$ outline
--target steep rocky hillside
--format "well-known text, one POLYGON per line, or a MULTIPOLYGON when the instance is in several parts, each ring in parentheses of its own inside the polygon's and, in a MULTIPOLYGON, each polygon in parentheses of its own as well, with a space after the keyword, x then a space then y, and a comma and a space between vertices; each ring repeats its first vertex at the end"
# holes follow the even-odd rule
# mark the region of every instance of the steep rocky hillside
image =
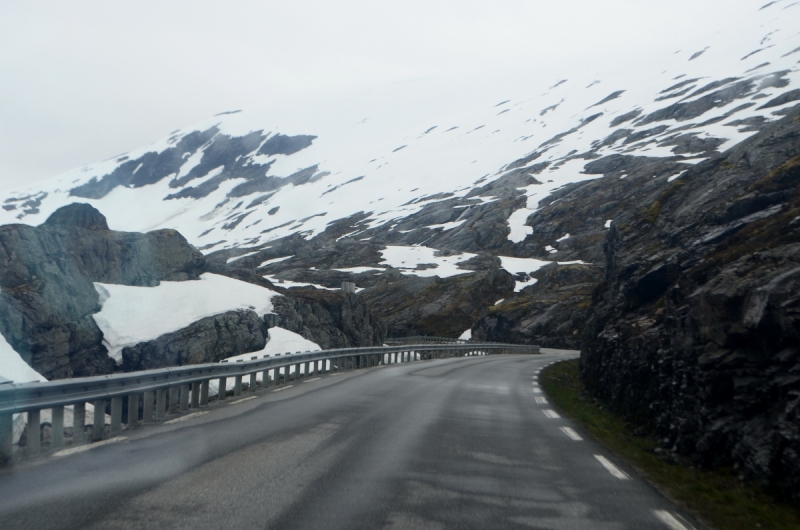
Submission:
POLYGON ((627 206, 616 214, 605 242, 605 278, 594 293, 583 336, 581 373, 590 391, 635 422, 648 426, 662 439, 662 448, 704 465, 732 465, 741 478, 752 479, 800 499, 800 265, 800 107, 794 107, 784 118, 727 152, 700 163, 665 186, 640 186, 640 191, 620 198, 627 206))

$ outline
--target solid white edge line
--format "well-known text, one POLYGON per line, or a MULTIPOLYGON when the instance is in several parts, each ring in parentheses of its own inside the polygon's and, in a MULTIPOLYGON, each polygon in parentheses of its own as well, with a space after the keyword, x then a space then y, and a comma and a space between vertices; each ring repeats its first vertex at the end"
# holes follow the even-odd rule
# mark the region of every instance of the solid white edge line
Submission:
POLYGON ((127 439, 127 437, 116 437, 110 439, 79 446, 62 450, 52 454, 52 457, 61 457, 82 452, 109 444, 120 442, 127 439))
POLYGON ((293 385, 288 385, 290 386, 283 386, 282 388, 276 389, 271 392, 275 393, 273 392, 279 392, 293 387, 293 385))
POLYGON ((561 427, 560 429, 570 438, 575 441, 582 441, 583 439, 580 435, 571 428, 569 427, 561 427))
POLYGON ((178 423, 204 414, 209 411, 200 411, 202 412, 197 412, 180 417, 164 422, 165 425, 170 424, 178 423))
POLYGON ((671 530, 689 530, 689 528, 683 524, 669 512, 664 510, 653 510, 654 515, 662 522, 671 530))
POLYGON ((630 477, 617 467, 602 455, 594 455, 595 458, 615 477, 622 480, 626 480, 630 477))
POLYGON ((310 382, 314 381, 319 380, 322 378, 320 377, 316 377, 314 378, 308 379, 303 382, 310 382))
POLYGON ((546 409, 543 411, 545 415, 546 416, 551 419, 556 419, 560 418, 560 416, 555 410, 551 409, 546 409))
POLYGON ((252 396, 246 397, 229 403, 227 404, 232 405, 245 402, 256 398, 260 396, 252 396))

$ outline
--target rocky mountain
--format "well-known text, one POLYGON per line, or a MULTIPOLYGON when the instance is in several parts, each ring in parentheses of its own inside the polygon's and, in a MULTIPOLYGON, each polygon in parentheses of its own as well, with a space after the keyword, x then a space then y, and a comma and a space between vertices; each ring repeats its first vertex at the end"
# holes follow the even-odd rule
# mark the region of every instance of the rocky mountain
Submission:
POLYGON ((271 326, 279 326, 323 347, 378 344, 386 337, 426 334, 583 349, 582 374, 594 394, 661 436, 666 449, 708 465, 733 464, 747 477, 798 492, 797 371, 794 273, 796 269, 798 109, 800 98, 800 3, 780 0, 752 8, 752 24, 687 38, 683 49, 598 74, 586 66, 533 84, 495 83, 500 89, 469 98, 477 105, 461 106, 466 97, 448 90, 437 96, 402 87, 393 92, 356 95, 341 105, 263 113, 233 110, 173 133, 156 144, 69 172, 32 188, 0 193, 2 254, 0 277, 0 331, 22 358, 50 378, 213 360, 264 347, 271 326), (177 315, 168 327, 154 320, 131 329, 124 303, 144 313, 177 315), (190 286, 200 312, 170 304, 190 286), (355 295, 341 292, 343 281, 356 283, 355 295))

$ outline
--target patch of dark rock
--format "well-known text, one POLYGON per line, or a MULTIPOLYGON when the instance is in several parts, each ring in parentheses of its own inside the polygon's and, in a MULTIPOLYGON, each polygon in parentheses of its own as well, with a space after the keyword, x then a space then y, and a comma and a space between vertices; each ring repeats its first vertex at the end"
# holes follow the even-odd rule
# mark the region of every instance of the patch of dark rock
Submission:
POLYGON ((759 91, 771 88, 783 88, 789 85, 790 81, 785 77, 792 71, 788 70, 783 70, 768 75, 762 78, 758 89, 759 91))
POLYGON ((562 79, 564 80, 559 80, 557 83, 550 87, 550 89, 551 89, 555 88, 568 81, 567 79, 562 79))
POLYGON ((563 102, 563 98, 560 102, 545 108, 544 109, 540 111, 540 116, 543 116, 549 112, 554 110, 563 102))
POLYGON ((775 45, 771 45, 764 48, 761 48, 753 51, 749 53, 740 59, 740 60, 744 60, 760 52, 770 48, 774 46, 775 45))
MULTIPOLYGON (((543 153, 539 151, 535 151, 523 157, 516 160, 510 164, 506 166, 506 170, 516 169, 522 167, 527 166, 531 162, 539 158, 543 153)), ((477 184, 482 181, 478 180, 473 184, 477 184)))
POLYGON ((258 154, 267 156, 280 155, 291 155, 311 146, 313 142, 317 137, 313 135, 303 135, 289 136, 281 134, 276 134, 265 141, 258 151, 258 154))
POLYGON ((697 52, 693 53, 689 59, 689 61, 691 61, 697 58, 703 54, 708 48, 706 48, 697 52))
POLYGON ((221 240, 216 242, 208 244, 198 248, 198 250, 203 251, 201 250, 206 250, 227 242, 227 240, 221 240))
POLYGON ((446 130, 445 132, 448 132, 454 130, 458 128, 458 126, 453 126, 455 127, 452 127, 446 130))
POLYGON ((214 115, 216 118, 216 116, 229 115, 239 113, 242 111, 240 110, 234 110, 232 111, 225 111, 214 115))
POLYGON ((282 224, 268 228, 261 231, 262 234, 271 232, 277 229, 282 228, 291 224, 295 222, 295 220, 293 220, 282 224))
POLYGON ((739 127, 739 132, 759 131, 768 121, 767 119, 762 116, 754 116, 743 119, 735 120, 725 124, 726 126, 739 127))
POLYGON ((607 102, 615 99, 621 96, 625 91, 626 90, 619 90, 614 92, 613 92, 604 98, 600 101, 587 108, 590 108, 595 107, 603 104, 607 102))
POLYGON ((201 319, 182 329, 122 350, 122 367, 125 372, 168 367, 217 362, 228 357, 261 350, 265 347, 268 337, 268 324, 252 310, 238 310, 201 319))
POLYGON ((252 211, 248 211, 238 215, 230 222, 222 226, 222 230, 231 230, 237 227, 246 217, 252 213, 252 211))
POLYGON ((672 119, 679 121, 686 121, 700 116, 711 109, 725 106, 735 100, 751 95, 756 82, 752 80, 744 80, 732 84, 721 89, 710 93, 693 101, 675 103, 666 107, 653 112, 637 120, 637 126, 642 126, 650 123, 672 119))
POLYGON ((427 129, 427 130, 423 132, 423 135, 425 135, 429 133, 435 129, 437 128, 437 126, 433 126, 427 129))
POLYGON ((682 81, 665 89, 660 92, 662 94, 668 93, 693 83, 699 80, 699 78, 695 78, 682 81))
POLYGON ((258 197, 251 202, 247 207, 249 209, 258 206, 262 204, 271 198, 276 192, 272 192, 258 197))
POLYGON ((636 109, 634 110, 616 117, 612 119, 610 123, 610 127, 615 127, 621 124, 634 119, 638 117, 642 113, 642 109, 636 109))
POLYGON ((705 85, 699 89, 693 92, 689 97, 693 97, 709 91, 710 90, 715 90, 719 88, 727 85, 739 80, 741 78, 735 77, 731 77, 720 80, 714 81, 705 85))
POLYGON ((689 92, 696 85, 692 85, 683 90, 656 98, 655 101, 656 102, 672 99, 682 96, 689 92))
POLYGON ((509 111, 511 109, 505 109, 503 110, 497 114, 498 116, 509 111))
POLYGON ((313 178, 318 170, 318 165, 314 165, 309 167, 302 169, 289 176, 284 178, 275 176, 261 175, 254 177, 234 187, 228 194, 229 197, 240 197, 260 192, 268 192, 276 190, 281 187, 290 184, 297 186, 317 180, 313 178))
POLYGON ((628 144, 639 141, 660 134, 669 128, 667 125, 660 125, 653 128, 633 133, 627 136, 626 141, 625 139, 624 144, 628 144))
POLYGON ((407 145, 403 145, 399 147, 392 150, 393 153, 403 149, 406 147, 407 147, 407 145))
POLYGON ((786 57, 792 54, 796 53, 800 51, 800 47, 798 47, 783 55, 782 56, 782 57, 786 57))
POLYGON ((494 107, 498 107, 502 105, 506 104, 511 101, 509 100, 505 100, 495 105, 494 107))
POLYGON ((794 101, 800 100, 800 89, 794 89, 786 92, 770 100, 765 104, 759 107, 758 110, 775 107, 794 101))
POLYGON ((685 154, 702 153, 714 151, 721 145, 725 143, 726 139, 715 138, 711 137, 698 137, 698 133, 687 133, 674 136, 659 143, 658 146, 666 146, 673 145, 675 146, 671 151, 676 154, 685 154))
POLYGON ((281 206, 276 206, 272 208, 266 213, 271 216, 276 214, 279 211, 280 207, 281 206))
POLYGON ((745 73, 749 73, 769 65, 770 63, 768 62, 764 62, 766 63, 761 63, 761 64, 749 69, 745 71, 745 73))
POLYGON ((349 180, 326 191, 321 194, 321 196, 325 196, 324 195, 332 192, 346 185, 363 179, 364 177, 365 176, 360 176, 349 180))
MULTIPOLYGON (((136 159, 125 161, 111 172, 100 177, 93 177, 89 182, 71 189, 70 196, 94 199, 100 199, 118 186, 133 187, 140 187, 155 183, 170 175, 178 172, 180 168, 185 162, 183 155, 187 152, 194 153, 201 147, 217 135, 219 131, 215 126, 205 131, 195 131, 184 136, 173 146, 159 153, 149 152, 136 159)), ((214 167, 209 167, 205 174, 214 167)))

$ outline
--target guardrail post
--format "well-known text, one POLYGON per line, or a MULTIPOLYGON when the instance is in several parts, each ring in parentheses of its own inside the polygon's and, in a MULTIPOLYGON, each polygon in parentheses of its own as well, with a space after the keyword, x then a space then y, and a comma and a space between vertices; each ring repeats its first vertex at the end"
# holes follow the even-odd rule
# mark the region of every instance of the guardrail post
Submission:
POLYGON ((155 420, 160 421, 164 419, 166 414, 166 405, 167 389, 161 388, 156 390, 156 403, 155 420))
POLYGON ((199 408, 200 398, 200 390, 201 382, 194 382, 191 386, 191 402, 190 406, 194 409, 199 408))
POLYGON ((92 436, 92 441, 98 441, 102 440, 104 436, 105 414, 106 399, 99 399, 94 401, 94 412, 92 436))
POLYGON ((112 434, 116 433, 121 431, 122 407, 122 397, 112 397, 111 404, 111 417, 110 430, 112 434))
POLYGON ((269 375, 270 369, 264 369, 262 372, 262 389, 266 389, 270 384, 270 380, 269 375))
POLYGON ((187 411, 189 407, 189 400, 190 384, 181 384, 180 387, 180 411, 183 412, 187 411))
POLYGON ((27 411, 27 441, 26 456, 38 455, 41 451, 41 430, 40 411, 38 410, 27 411))
POLYGON ((81 402, 73 404, 73 446, 79 445, 85 443, 85 417, 86 411, 85 406, 85 402, 81 402))
POLYGON ((257 387, 257 372, 253 372, 250 374, 249 381, 249 391, 252 393, 256 391, 257 387))
POLYGON ((64 406, 56 406, 51 409, 52 418, 51 423, 51 444, 50 446, 51 450, 56 450, 62 448, 64 445, 64 406))
POLYGON ((0 417, 0 456, 10 459, 12 457, 13 447, 13 414, 2 414, 0 417))
POLYGON ((200 406, 207 406, 209 397, 209 386, 210 380, 203 380, 200 384, 200 406))
POLYGON ((219 384, 218 389, 218 400, 221 400, 220 401, 225 399, 227 390, 226 389, 226 377, 220 377, 218 383, 219 384))
POLYGON ((179 402, 179 390, 180 390, 178 386, 169 386, 168 403, 168 410, 169 414, 175 414, 178 412, 179 402))
POLYGON ((138 427, 139 401, 139 393, 128 394, 128 406, 127 423, 128 429, 134 429, 138 427))
POLYGON ((234 392, 234 396, 241 396, 242 392, 242 375, 236 375, 235 378, 234 392))
POLYGON ((145 391, 143 395, 143 410, 142 423, 153 421, 153 415, 154 393, 153 391, 145 391))

